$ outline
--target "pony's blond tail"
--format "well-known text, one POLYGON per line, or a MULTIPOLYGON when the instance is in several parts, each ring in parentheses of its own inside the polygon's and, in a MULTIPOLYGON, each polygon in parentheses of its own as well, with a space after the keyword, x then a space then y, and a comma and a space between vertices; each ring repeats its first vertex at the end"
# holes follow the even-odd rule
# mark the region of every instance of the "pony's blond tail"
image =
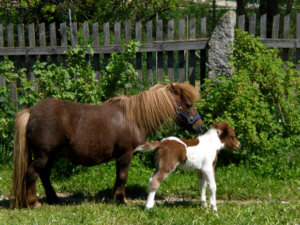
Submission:
POLYGON ((26 173, 28 165, 29 158, 29 154, 26 141, 26 129, 30 114, 29 109, 22 109, 17 115, 15 119, 15 133, 14 144, 13 165, 14 163, 13 179, 12 177, 13 183, 11 193, 10 203, 12 208, 17 207, 26 207, 26 173))

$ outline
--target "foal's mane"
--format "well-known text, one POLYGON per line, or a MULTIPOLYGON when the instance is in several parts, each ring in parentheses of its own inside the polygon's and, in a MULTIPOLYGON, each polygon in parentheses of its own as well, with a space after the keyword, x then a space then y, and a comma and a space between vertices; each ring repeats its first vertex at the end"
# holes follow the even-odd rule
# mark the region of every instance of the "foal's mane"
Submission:
POLYGON ((136 124, 140 128, 149 133, 154 131, 166 121, 170 118, 175 119, 176 115, 176 104, 173 87, 177 88, 184 92, 186 96, 193 100, 197 99, 199 95, 198 91, 190 85, 182 83, 177 83, 170 85, 165 87, 160 84, 155 85, 148 90, 142 92, 136 95, 130 96, 122 96, 111 98, 103 104, 112 104, 117 103, 122 107, 125 117, 130 124, 136 124))

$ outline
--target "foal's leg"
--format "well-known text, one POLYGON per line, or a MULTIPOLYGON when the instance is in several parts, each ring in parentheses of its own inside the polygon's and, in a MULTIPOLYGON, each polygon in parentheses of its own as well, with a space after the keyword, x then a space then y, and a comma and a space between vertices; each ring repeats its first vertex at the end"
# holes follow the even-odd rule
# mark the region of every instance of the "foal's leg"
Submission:
POLYGON ((51 184, 50 179, 51 169, 53 160, 52 156, 51 159, 48 160, 48 162, 44 168, 43 168, 39 171, 40 177, 40 178, 44 187, 47 199, 47 202, 50 204, 55 204, 59 202, 59 201, 55 192, 51 184))
POLYGON ((202 173, 202 171, 197 171, 197 175, 200 187, 201 195, 201 200, 200 198, 201 204, 202 206, 206 208, 207 207, 206 198, 206 191, 207 183, 205 179, 205 177, 202 173))
POLYGON ((128 177, 128 172, 130 163, 133 155, 133 151, 129 151, 116 159, 116 179, 114 187, 114 201, 117 203, 121 203, 125 204, 127 202, 125 192, 125 185, 127 181, 128 177))
POLYGON ((217 211, 216 202, 216 184, 215 182, 213 168, 211 168, 209 169, 203 170, 203 172, 205 176, 206 180, 208 183, 210 192, 209 203, 211 208, 215 211, 217 211))
POLYGON ((160 186, 163 181, 164 180, 165 180, 168 175, 168 173, 164 171, 159 169, 159 170, 155 172, 152 176, 149 181, 149 193, 147 198, 146 209, 149 209, 153 207, 155 202, 154 201, 156 192, 160 186))

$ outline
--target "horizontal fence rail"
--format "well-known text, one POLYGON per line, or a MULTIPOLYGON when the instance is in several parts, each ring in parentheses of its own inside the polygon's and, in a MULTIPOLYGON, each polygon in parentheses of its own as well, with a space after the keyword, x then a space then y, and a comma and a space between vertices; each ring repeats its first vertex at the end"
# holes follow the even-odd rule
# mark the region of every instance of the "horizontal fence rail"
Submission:
MULTIPOLYGON (((69 27, 66 23, 52 23, 46 26, 43 22, 36 27, 35 24, 26 25, 22 24, 15 25, 11 24, 4 26, 0 23, 0 56, 8 56, 13 59, 17 57, 30 57, 34 60, 38 60, 36 56, 49 56, 53 57, 66 54, 67 47, 75 47, 81 38, 91 45, 94 51, 94 65, 96 74, 100 74, 101 68, 104 68, 109 59, 109 55, 115 52, 120 52, 123 50, 122 43, 126 42, 132 39, 138 40, 141 44, 136 60, 136 69, 141 80, 144 75, 149 83, 153 83, 154 77, 159 81, 163 81, 163 74, 166 74, 171 82, 176 81, 182 82, 188 79, 191 84, 195 84, 196 78, 203 82, 207 70, 206 66, 207 56, 207 43, 209 39, 206 29, 207 25, 206 17, 197 19, 193 18, 189 19, 182 19, 178 21, 170 20, 164 24, 162 20, 153 21, 149 21, 144 24, 141 22, 132 23, 128 21, 124 22, 115 22, 112 27, 108 22, 100 25, 97 23, 90 24, 86 22, 80 25, 76 22, 71 23, 69 27), (146 68, 142 67, 146 64, 146 68)), ((248 27, 247 31, 251 34, 260 36, 262 43, 271 48, 296 49, 296 63, 300 58, 300 13, 298 13, 293 24, 296 24, 296 33, 291 33, 291 22, 290 15, 287 15, 282 18, 278 15, 274 16, 272 27, 271 38, 267 38, 267 15, 265 14, 258 18, 254 13, 247 22, 244 14, 237 17, 237 28, 244 30, 248 27), (280 24, 281 19, 283 23, 282 32, 280 24)))

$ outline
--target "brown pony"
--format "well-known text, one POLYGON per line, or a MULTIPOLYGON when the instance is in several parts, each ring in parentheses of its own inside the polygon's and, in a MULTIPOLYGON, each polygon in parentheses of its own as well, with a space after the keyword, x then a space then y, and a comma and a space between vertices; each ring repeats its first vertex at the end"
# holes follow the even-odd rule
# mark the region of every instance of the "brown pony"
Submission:
POLYGON ((193 105, 193 101, 199 98, 199 93, 194 86, 182 83, 174 83, 165 87, 159 85, 141 93, 130 97, 125 96, 112 98, 101 105, 90 105, 55 99, 47 99, 29 108, 24 109, 17 114, 15 121, 15 137, 13 185, 11 193, 11 207, 41 207, 36 195, 36 180, 40 177, 46 193, 47 202, 51 204, 59 202, 57 196, 50 182, 51 167, 55 154, 59 152, 72 162, 86 166, 93 166, 114 159, 116 160, 116 180, 114 186, 114 202, 126 203, 125 186, 128 176, 128 171, 135 147, 145 142, 147 136, 171 117, 176 123, 196 132, 202 132, 202 121, 193 105))

